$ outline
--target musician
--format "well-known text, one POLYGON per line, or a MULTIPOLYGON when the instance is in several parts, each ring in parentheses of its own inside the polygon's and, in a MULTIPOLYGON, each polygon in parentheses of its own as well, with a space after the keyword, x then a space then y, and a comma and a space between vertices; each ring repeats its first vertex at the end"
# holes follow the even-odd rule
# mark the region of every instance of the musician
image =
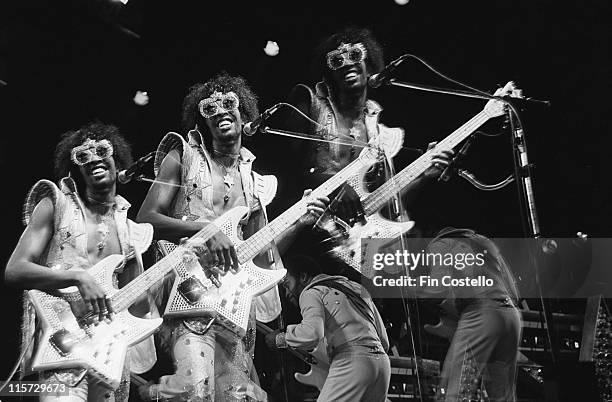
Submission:
MULTIPOLYGON (((242 145, 242 128, 244 122, 253 120, 258 116, 257 99, 244 79, 223 73, 202 84, 192 86, 183 103, 183 124, 188 131, 186 140, 176 133, 168 133, 159 145, 156 160, 156 181, 150 189, 138 215, 138 220, 152 223, 159 237, 173 241, 193 235, 219 216, 237 206, 247 206, 251 210, 241 223, 240 229, 245 239, 266 224, 265 208, 275 196, 277 184, 275 176, 261 176, 252 170, 254 155, 242 145)), ((216 323, 209 327, 209 318, 179 319, 167 319, 161 332, 162 340, 175 360, 175 373, 161 378, 160 383, 140 390, 140 394, 153 399, 160 397, 194 400, 232 401, 245 397, 258 401, 266 399, 266 393, 260 388, 252 362, 255 334, 254 319, 268 323, 280 314, 280 302, 276 286, 270 291, 255 298, 246 337, 241 339, 233 333, 216 323)), ((233 243, 219 231, 207 243, 209 266, 219 274, 239 267, 233 243)), ((322 212, 327 198, 309 201, 308 213, 287 231, 276 243, 282 248, 301 228, 313 223, 315 218, 322 212)), ((255 261, 260 267, 272 267, 280 263, 278 251, 273 246, 269 252, 262 253, 255 261)))
POLYGON ((330 359, 329 373, 317 400, 323 402, 327 401, 368 402, 385 401, 389 384, 391 371, 389 359, 386 353, 389 344, 385 328, 379 313, 366 289, 342 276, 332 276, 322 273, 320 266, 310 256, 298 255, 286 259, 287 275, 283 281, 283 286, 288 300, 295 304, 299 304, 303 320, 298 325, 288 325, 285 332, 276 331, 266 335, 266 343, 272 349, 289 347, 311 352, 321 341, 330 359))
MULTIPOLYGON (((297 161, 300 172, 299 177, 304 178, 308 186, 319 183, 341 170, 358 156, 364 145, 369 143, 379 145, 385 152, 384 162, 374 166, 366 177, 370 191, 393 174, 388 165, 401 149, 404 141, 404 131, 400 128, 390 128, 379 122, 383 107, 369 97, 368 79, 371 75, 381 72, 384 67, 383 49, 369 29, 350 27, 332 35, 317 46, 312 68, 323 79, 313 88, 298 83, 290 95, 290 102, 316 122, 316 125, 300 117, 291 118, 288 123, 294 130, 308 134, 325 142, 305 141, 293 142, 307 157, 297 161), (307 152, 302 151, 304 146, 309 148, 307 152)), ((343 195, 338 199, 337 210, 340 216, 347 219, 358 218, 363 210, 358 196, 351 187, 345 186, 343 195)), ((422 178, 437 178, 448 163, 454 152, 444 149, 432 157, 432 167, 422 178)), ((418 187, 424 181, 418 178, 405 191, 418 187)))
POLYGON ((459 316, 459 321, 444 362, 440 388, 445 401, 470 400, 475 397, 474 383, 482 379, 482 386, 490 401, 514 401, 518 350, 521 334, 521 318, 517 306, 519 296, 514 278, 498 247, 489 239, 468 229, 444 228, 427 246, 427 253, 457 256, 474 255, 477 259, 480 252, 484 263, 456 268, 437 260, 430 264, 428 276, 440 280, 446 275, 458 279, 469 277, 475 278, 481 275, 493 280, 493 286, 429 286, 420 290, 420 296, 443 297, 453 300, 459 316))
MULTIPOLYGON (((370 192, 394 174, 394 157, 400 154, 404 139, 403 128, 388 127, 380 122, 383 107, 371 98, 372 93, 368 87, 368 78, 374 74, 381 72, 384 67, 383 49, 370 30, 352 27, 335 33, 324 40, 317 46, 313 60, 313 69, 321 80, 312 88, 301 84, 294 87, 289 100, 318 124, 313 124, 295 114, 287 123, 292 129, 329 142, 293 141, 292 145, 300 147, 300 154, 311 155, 296 162, 295 168, 300 171, 291 173, 294 182, 301 183, 296 177, 300 178, 306 187, 315 185, 339 171, 358 156, 364 144, 369 142, 380 145, 385 152, 382 162, 374 165, 365 176, 366 186, 370 192)), ((404 207, 412 208, 420 195, 426 195, 426 190, 435 182, 454 154, 452 150, 442 150, 432 156, 431 165, 423 174, 402 190, 392 208, 385 208, 382 214, 394 220, 409 221, 404 207)), ((354 191, 352 186, 344 185, 342 195, 334 194, 332 212, 350 224, 362 219, 363 209, 359 195, 354 191)), ((308 232, 302 232, 300 239, 292 245, 290 252, 313 254, 319 263, 326 268, 338 265, 338 260, 328 253, 328 241, 323 242, 308 232)), ((396 328, 401 328, 406 316, 400 316, 403 310, 400 300, 387 301, 383 314, 386 320, 397 322, 396 328)), ((359 276, 353 269, 340 264, 343 268, 342 274, 359 282, 359 276)))
MULTIPOLYGON (((151 242, 153 231, 150 224, 137 224, 127 218, 130 203, 115 192, 117 172, 129 166, 132 161, 130 146, 115 126, 98 123, 92 123, 64 134, 56 148, 55 157, 55 173, 60 180, 59 187, 49 180, 41 180, 30 190, 25 207, 24 221, 27 225, 7 264, 5 278, 7 284, 26 289, 38 289, 57 294, 54 290, 74 286, 78 288, 78 293, 70 298, 75 303, 80 298, 95 315, 94 324, 112 318, 113 308, 103 289, 87 270, 111 254, 129 254, 130 250, 136 251, 137 258, 114 272, 113 279, 120 288, 143 271, 139 254, 146 250, 151 242)), ((129 393, 129 377, 130 365, 140 373, 149 370, 155 362, 155 351, 151 336, 129 352, 120 386, 114 393, 94 382, 85 369, 73 368, 41 372, 40 381, 51 383, 64 383, 69 387, 70 395, 56 398, 53 393, 41 397, 42 401, 68 401, 127 401, 129 393)), ((26 294, 24 304, 22 347, 25 351, 25 357, 22 361, 22 376, 31 373, 31 359, 40 341, 40 324, 36 317, 34 309, 26 294)), ((131 313, 142 317, 149 313, 149 304, 144 300, 130 307, 131 313)))

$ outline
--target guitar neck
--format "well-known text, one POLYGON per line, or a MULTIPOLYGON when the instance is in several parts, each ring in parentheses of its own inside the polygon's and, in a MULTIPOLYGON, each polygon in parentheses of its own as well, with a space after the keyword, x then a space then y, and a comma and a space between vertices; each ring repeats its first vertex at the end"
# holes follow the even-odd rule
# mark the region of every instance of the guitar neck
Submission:
MULTIPOLYGON (((130 282, 111 297, 112 304, 115 311, 120 311, 127 308, 132 304, 145 292, 151 287, 157 283, 179 263, 182 261, 182 254, 184 250, 178 246, 177 248, 130 282)), ((206 240, 213 236, 219 230, 215 225, 208 224, 190 239, 201 238, 206 240)))
MULTIPOLYGON (((280 215, 275 219, 244 242, 239 245, 236 250, 239 261, 243 263, 250 261, 269 245, 273 241, 298 220, 306 211, 307 199, 302 199, 280 215)), ((376 150, 365 148, 360 157, 352 162, 339 172, 312 191, 311 196, 314 200, 318 197, 327 196, 342 185, 347 180, 354 175, 358 173, 361 168, 368 163, 372 163, 376 157, 376 150)))
POLYGON ((132 373, 130 373, 131 380, 134 385, 139 386, 147 385, 149 382, 142 377, 136 374, 132 373))
POLYGON ((367 217, 382 208, 396 193, 404 188, 429 168, 431 164, 431 156, 439 149, 452 149, 464 140, 483 124, 491 117, 483 110, 444 139, 437 144, 435 148, 426 152, 409 165, 362 200, 364 211, 367 217))

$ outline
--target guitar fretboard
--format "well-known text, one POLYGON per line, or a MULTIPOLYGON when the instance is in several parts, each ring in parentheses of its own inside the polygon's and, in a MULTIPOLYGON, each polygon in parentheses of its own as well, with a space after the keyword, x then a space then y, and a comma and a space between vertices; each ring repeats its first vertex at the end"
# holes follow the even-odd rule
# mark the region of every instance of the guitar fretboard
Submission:
MULTIPOLYGON (((241 263, 247 262, 256 256, 276 238, 286 230, 300 218, 306 211, 307 199, 302 199, 287 210, 236 248, 238 258, 241 263)), ((359 157, 314 190, 311 195, 313 199, 319 197, 327 196, 339 187, 351 177, 359 172, 362 167, 371 164, 376 160, 377 150, 370 148, 364 148, 359 157)))
MULTIPOLYGON (((115 311, 120 311, 127 308, 137 300, 144 292, 157 283, 179 263, 181 262, 183 249, 179 247, 152 266, 113 295, 111 299, 113 307, 115 311)), ((199 238, 207 240, 220 230, 213 224, 207 225, 190 239, 199 238)))
MULTIPOLYGON (((240 263, 246 263, 256 256, 281 234, 300 218, 306 211, 307 200, 302 199, 280 215, 265 227, 253 235, 246 241, 237 246, 236 250, 240 263)), ((120 311, 130 306, 144 292, 159 281, 181 261, 182 255, 182 248, 177 248, 155 264, 112 296, 112 301, 115 311, 120 311)), ((346 180, 358 173, 363 166, 371 164, 376 159, 377 151, 366 147, 359 157, 314 190, 311 195, 312 198, 326 196, 342 185, 346 180)), ((192 239, 197 237, 207 240, 219 230, 215 225, 208 225, 192 237, 192 239)))
POLYGON ((444 139, 437 144, 435 148, 425 153, 362 200, 365 215, 369 216, 384 206, 391 198, 395 194, 406 186, 428 169, 431 164, 431 157, 437 149, 452 149, 487 121, 491 117, 483 110, 444 139))

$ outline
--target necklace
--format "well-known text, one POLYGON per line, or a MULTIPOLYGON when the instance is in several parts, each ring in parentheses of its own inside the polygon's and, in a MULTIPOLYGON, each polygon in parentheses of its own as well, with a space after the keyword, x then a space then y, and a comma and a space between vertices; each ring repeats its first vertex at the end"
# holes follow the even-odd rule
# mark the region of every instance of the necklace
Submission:
MULTIPOLYGON (((230 198, 229 194, 231 190, 235 183, 234 176, 234 172, 238 171, 238 158, 232 156, 232 162, 230 166, 226 166, 226 164, 219 161, 214 156, 212 159, 215 163, 218 166, 222 169, 223 173, 223 181, 226 188, 225 193, 223 197, 224 203, 228 202, 230 198)), ((217 153, 217 151, 214 152, 217 153)))
POLYGON ((100 237, 100 241, 96 245, 99 252, 103 251, 106 245, 110 231, 109 225, 107 224, 112 218, 114 210, 112 207, 106 214, 98 216, 98 222, 97 231, 100 237))
POLYGON ((98 222, 96 230, 100 239, 96 245, 98 252, 102 252, 106 245, 110 232, 110 228, 108 223, 114 218, 114 214, 116 206, 115 202, 101 202, 94 199, 88 196, 87 199, 92 203, 109 207, 104 214, 96 214, 96 218, 98 222))

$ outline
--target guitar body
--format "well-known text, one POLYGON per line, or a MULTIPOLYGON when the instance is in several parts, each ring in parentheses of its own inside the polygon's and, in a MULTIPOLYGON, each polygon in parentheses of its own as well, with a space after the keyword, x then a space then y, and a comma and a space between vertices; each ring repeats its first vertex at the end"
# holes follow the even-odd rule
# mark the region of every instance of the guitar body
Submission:
MULTIPOLYGON (((386 219, 378 212, 366 218, 366 224, 357 223, 352 227, 346 224, 340 224, 342 234, 335 237, 341 239, 337 245, 331 249, 335 256, 357 271, 368 278, 372 278, 376 273, 370 264, 363 264, 363 261, 373 261, 373 255, 379 252, 381 248, 388 246, 392 243, 399 241, 400 236, 410 231, 414 225, 414 221, 400 222, 396 222, 386 219), (362 239, 374 239, 389 240, 384 242, 370 243, 368 247, 362 247, 362 239)), ((328 231, 332 232, 334 229, 328 231)))
POLYGON ((325 348, 324 343, 320 342, 318 346, 310 353, 315 362, 310 363, 310 371, 304 374, 302 373, 294 373, 294 377, 299 382, 306 385, 316 387, 320 392, 325 382, 329 372, 330 363, 325 348))
MULTIPOLYGON (((175 267, 176 277, 172 288, 164 315, 171 317, 209 317, 213 318, 240 336, 244 336, 247 329, 251 307, 253 297, 263 293, 270 289, 283 279, 286 273, 285 269, 270 270, 257 267, 251 260, 240 265, 240 270, 236 273, 228 272, 219 278, 221 284, 218 288, 206 277, 197 263, 190 267, 181 262, 175 267)), ((216 220, 215 224, 224 234, 230 238, 238 249, 243 242, 238 239, 238 226, 240 221, 248 212, 248 207, 239 206, 227 212, 216 220)), ((173 251, 177 246, 169 242, 162 241, 160 245, 166 253, 173 251)))
MULTIPOLYGON (((63 299, 38 290, 30 290, 28 294, 35 307, 42 329, 38 347, 31 368, 36 371, 82 367, 112 390, 118 388, 122 373, 128 347, 137 343, 153 333, 162 324, 162 318, 143 319, 132 316, 127 309, 116 311, 111 322, 101 322, 97 325, 79 323, 73 311, 83 310, 83 301, 69 303, 63 299)), ((124 262, 124 255, 110 255, 88 270, 105 291, 109 298, 119 290, 112 286, 113 271, 124 262)), ((71 291, 73 287, 65 289, 71 291)))
MULTIPOLYGON (((326 351, 324 341, 321 341, 313 351, 309 353, 301 350, 289 347, 285 349, 285 350, 312 367, 308 373, 294 373, 295 379, 299 382, 306 385, 315 387, 321 390, 329 373, 329 360, 326 351)), ((257 330, 262 332, 266 335, 274 331, 266 325, 258 321, 256 323, 257 330)))
MULTIPOLYGON (((337 244, 331 252, 365 276, 371 279, 374 274, 373 269, 361 266, 365 256, 371 257, 370 253, 375 253, 379 250, 360 250, 360 238, 383 238, 396 239, 413 228, 415 222, 394 222, 385 219, 377 212, 431 166, 432 159, 439 150, 452 149, 467 138, 483 124, 491 118, 501 116, 505 110, 504 104, 498 100, 490 100, 482 111, 422 155, 405 168, 372 192, 368 192, 364 180, 367 169, 371 164, 364 169, 360 170, 358 175, 350 177, 347 181, 354 188, 362 203, 366 221, 365 225, 351 227, 337 218, 328 220, 324 223, 324 227, 332 236, 337 244)), ((513 82, 508 82, 504 87, 497 90, 494 95, 500 97, 517 91, 513 82)))
MULTIPOLYGON (((436 325, 424 324, 424 330, 431 334, 451 341, 457 328, 459 319, 459 314, 455 308, 453 301, 450 299, 444 299, 438 306, 444 314, 440 315, 439 321, 436 325)), ((516 362, 523 363, 518 366, 537 382, 541 384, 544 380, 540 370, 541 366, 538 365, 519 351, 516 362)), ((474 381, 473 377, 464 373, 466 368, 471 369, 470 366, 474 365, 473 359, 467 358, 462 371, 462 381, 465 390, 474 390, 474 381)))

